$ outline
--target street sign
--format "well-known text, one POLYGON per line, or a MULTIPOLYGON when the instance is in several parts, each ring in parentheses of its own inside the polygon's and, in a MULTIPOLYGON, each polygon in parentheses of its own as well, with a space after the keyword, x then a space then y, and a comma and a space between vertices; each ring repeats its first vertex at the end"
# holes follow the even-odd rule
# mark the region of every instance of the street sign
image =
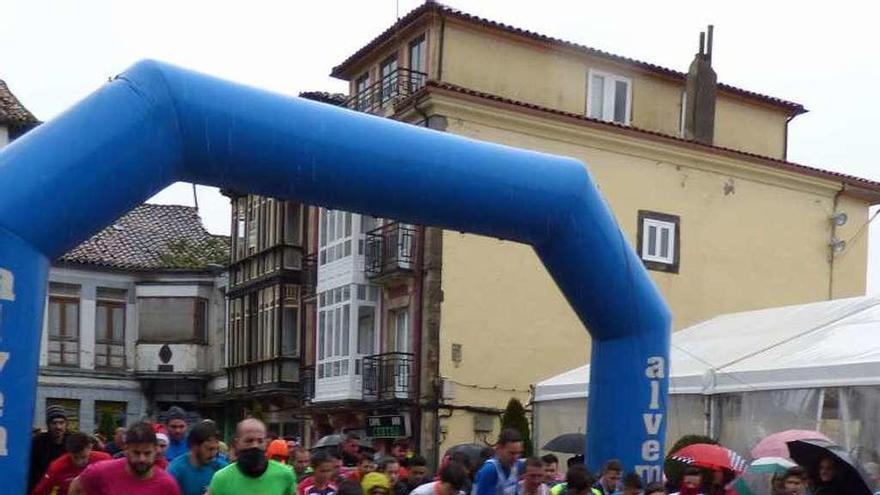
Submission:
POLYGON ((366 436, 369 438, 399 438, 408 436, 407 422, 404 415, 383 415, 381 416, 368 416, 366 419, 366 436))

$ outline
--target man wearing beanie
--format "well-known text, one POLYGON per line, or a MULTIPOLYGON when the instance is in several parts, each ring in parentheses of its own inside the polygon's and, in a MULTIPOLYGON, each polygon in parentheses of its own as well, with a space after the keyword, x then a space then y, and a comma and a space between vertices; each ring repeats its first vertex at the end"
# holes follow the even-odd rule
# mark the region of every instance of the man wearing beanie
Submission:
POLYGON ((165 456, 169 463, 181 455, 186 455, 189 450, 186 437, 187 431, 186 412, 178 406, 171 406, 166 414, 166 428, 169 439, 169 444, 165 456))
POLYGON ((63 407, 53 404, 46 409, 46 422, 48 431, 36 435, 33 439, 30 462, 28 492, 29 494, 45 474, 50 463, 65 454, 65 442, 67 435, 67 413, 63 407))

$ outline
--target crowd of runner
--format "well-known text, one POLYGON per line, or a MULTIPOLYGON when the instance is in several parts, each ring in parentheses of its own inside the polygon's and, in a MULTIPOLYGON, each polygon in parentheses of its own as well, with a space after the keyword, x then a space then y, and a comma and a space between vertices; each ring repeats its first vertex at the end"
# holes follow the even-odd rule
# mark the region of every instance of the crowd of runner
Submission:
MULTIPOLYGON (((233 441, 227 447, 214 421, 204 419, 189 426, 183 409, 171 407, 163 423, 142 422, 116 430, 114 437, 106 442, 96 436, 67 431, 67 418, 62 408, 50 407, 47 413, 48 431, 34 435, 29 488, 31 495, 469 495, 658 495, 670 493, 681 495, 729 495, 725 478, 690 466, 670 488, 659 483, 645 485, 639 475, 627 472, 619 460, 609 460, 595 476, 584 466, 582 456, 569 459, 564 477, 560 475, 559 459, 553 455, 523 459, 524 443, 516 430, 503 430, 494 448, 485 448, 477 454, 453 451, 443 457, 437 474, 430 473, 425 457, 411 451, 405 441, 397 443, 386 455, 364 448, 359 437, 349 433, 337 447, 307 450, 292 439, 272 438, 261 420, 246 419, 237 424, 233 441)), ((804 468, 794 467, 785 472, 774 489, 781 495, 842 495, 821 478, 811 483, 804 468)))

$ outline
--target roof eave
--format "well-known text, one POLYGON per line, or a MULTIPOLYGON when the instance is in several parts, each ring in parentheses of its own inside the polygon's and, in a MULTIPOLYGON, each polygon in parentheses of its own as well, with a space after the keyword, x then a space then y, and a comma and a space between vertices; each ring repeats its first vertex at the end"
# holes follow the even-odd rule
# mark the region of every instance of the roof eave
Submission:
POLYGON ((433 92, 440 94, 455 94, 478 99, 493 103, 523 108, 553 116, 572 119, 589 125, 600 126, 613 131, 630 133, 681 146, 696 148, 707 152, 736 157, 795 173, 835 182, 841 185, 841 194, 861 200, 871 205, 880 204, 880 183, 857 177, 748 152, 706 144, 639 128, 606 122, 562 111, 471 90, 446 83, 429 80, 423 88, 399 104, 396 110, 400 111, 418 101, 424 96, 433 92))
MULTIPOLYGON (((574 50, 612 61, 636 67, 647 72, 684 81, 687 75, 683 72, 578 44, 469 14, 433 1, 423 4, 406 15, 331 70, 331 77, 349 81, 353 75, 353 67, 367 55, 383 46, 394 33, 415 22, 426 13, 436 13, 442 16, 457 19, 461 21, 497 29, 557 46, 574 50)), ((808 112, 802 104, 743 89, 720 82, 717 87, 721 92, 760 102, 773 107, 786 109, 792 117, 808 112)))

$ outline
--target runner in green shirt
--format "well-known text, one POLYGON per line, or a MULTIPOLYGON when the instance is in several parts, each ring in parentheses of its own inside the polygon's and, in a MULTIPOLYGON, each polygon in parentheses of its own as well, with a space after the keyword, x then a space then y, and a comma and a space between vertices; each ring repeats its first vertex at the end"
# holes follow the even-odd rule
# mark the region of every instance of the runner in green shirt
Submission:
POLYGON ((222 469, 214 475, 208 491, 208 495, 295 495, 297 482, 293 471, 290 467, 267 459, 265 454, 266 444, 266 427, 261 421, 252 418, 244 420, 237 425, 235 439, 238 455, 237 462, 222 469))

